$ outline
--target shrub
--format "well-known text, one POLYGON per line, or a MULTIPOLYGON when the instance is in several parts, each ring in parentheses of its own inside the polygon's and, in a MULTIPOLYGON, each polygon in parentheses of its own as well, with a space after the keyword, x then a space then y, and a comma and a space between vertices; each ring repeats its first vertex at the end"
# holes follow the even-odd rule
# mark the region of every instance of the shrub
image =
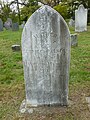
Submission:
POLYGON ((69 6, 68 5, 64 3, 61 3, 53 8, 58 12, 58 14, 59 12, 61 16, 65 19, 71 18, 70 17, 68 13, 69 6))
POLYGON ((21 20, 27 21, 28 18, 41 6, 32 6, 26 7, 26 6, 22 8, 21 11, 21 20))

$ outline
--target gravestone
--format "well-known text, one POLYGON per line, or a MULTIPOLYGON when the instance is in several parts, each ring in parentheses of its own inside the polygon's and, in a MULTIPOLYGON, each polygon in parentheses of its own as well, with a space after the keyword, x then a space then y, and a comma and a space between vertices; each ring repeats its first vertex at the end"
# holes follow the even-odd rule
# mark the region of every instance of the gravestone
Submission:
POLYGON ((87 31, 87 9, 85 9, 83 5, 80 5, 78 9, 79 10, 75 10, 75 30, 76 32, 80 32, 87 31))
POLYGON ((70 19, 69 24, 69 26, 74 27, 75 25, 75 21, 72 19, 70 19))
POLYGON ((69 74, 70 54, 70 33, 68 27, 66 23, 59 13, 50 7, 46 5, 38 9, 28 20, 23 30, 22 37, 22 53, 24 70, 24 74, 26 94, 26 100, 22 104, 20 110, 21 111, 26 111, 24 110, 31 106, 48 105, 68 105, 68 84, 69 74), (25 106, 23 109, 23 105, 25 106))
POLYGON ((69 35, 71 36, 71 46, 77 46, 78 44, 77 34, 73 34, 69 35))
POLYGON ((21 28, 24 28, 25 24, 25 21, 23 21, 22 25, 21 23, 21 28))
POLYGON ((19 24, 17 23, 12 23, 12 31, 18 31, 19 29, 19 24))
POLYGON ((3 23, 1 19, 0 20, 0 31, 3 31, 3 23))
POLYGON ((11 46, 13 51, 20 51, 20 45, 13 45, 11 46))
POLYGON ((7 20, 4 24, 5 29, 9 30, 10 29, 12 28, 12 22, 11 18, 7 18, 7 20))

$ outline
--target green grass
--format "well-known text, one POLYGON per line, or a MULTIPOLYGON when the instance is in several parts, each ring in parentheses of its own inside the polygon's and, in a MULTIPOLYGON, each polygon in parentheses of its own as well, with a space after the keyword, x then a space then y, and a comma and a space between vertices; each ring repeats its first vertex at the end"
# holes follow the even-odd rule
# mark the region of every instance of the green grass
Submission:
MULTIPOLYGON (((70 82, 78 82, 82 83, 83 82, 90 81, 90 27, 88 27, 88 31, 87 32, 77 33, 78 37, 78 47, 73 47, 71 50, 71 62, 70 77, 70 82)), ((72 31, 73 33, 73 30, 72 31)))
MULTIPOLYGON (((89 109, 88 111, 87 105, 85 102, 85 96, 90 96, 90 50, 90 25, 87 32, 77 33, 78 35, 78 46, 76 47, 72 47, 71 50, 71 58, 70 71, 69 90, 69 99, 73 101, 74 103, 72 107, 64 108, 66 109, 61 108, 58 110, 57 111, 56 107, 54 111, 51 110, 51 113, 49 113, 42 115, 38 114, 30 115, 22 115, 18 112, 19 110, 20 105, 22 101, 25 97, 25 89, 23 71, 22 58, 21 51, 17 52, 13 52, 11 48, 12 45, 15 44, 21 44, 21 36, 22 30, 21 30, 17 32, 10 31, 6 31, 0 32, 0 120, 89 120, 90 118, 89 109), (44 119, 43 117, 44 115, 44 119)), ((70 27, 71 33, 74 33, 74 29, 70 27)))
POLYGON ((15 44, 21 44, 21 30, 17 32, 7 31, 0 32, 0 69, 1 67, 0 72, 0 83, 2 84, 6 84, 4 83, 8 84, 19 81, 19 80, 23 80, 23 74, 22 65, 22 61, 21 52, 13 52, 11 48, 12 45, 15 44))

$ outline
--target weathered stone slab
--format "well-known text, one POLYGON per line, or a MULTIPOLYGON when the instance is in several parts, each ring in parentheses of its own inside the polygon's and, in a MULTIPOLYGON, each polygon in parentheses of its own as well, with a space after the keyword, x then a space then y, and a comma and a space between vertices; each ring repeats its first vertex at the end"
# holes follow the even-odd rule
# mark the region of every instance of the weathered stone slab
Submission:
POLYGON ((85 9, 83 5, 80 5, 78 9, 79 10, 75 10, 75 30, 76 32, 80 32, 87 31, 87 9, 85 9))
POLYGON ((22 37, 22 53, 24 69, 25 86, 26 92, 25 108, 32 106, 47 105, 68 105, 68 83, 69 75, 70 55, 70 33, 67 25, 63 18, 62 18, 60 14, 50 7, 46 5, 44 6, 43 6, 34 13, 28 20, 23 30, 22 37))
POLYGON ((10 30, 12 27, 12 19, 11 18, 7 18, 7 20, 4 24, 5 29, 10 30))
POLYGON ((21 47, 20 49, 20 45, 13 45, 11 46, 13 51, 20 51, 21 47))
POLYGON ((0 18, 0 31, 3 31, 3 22, 0 18))
POLYGON ((77 46, 78 45, 78 41, 77 34, 72 34, 70 35, 71 37, 71 46, 77 46))
POLYGON ((17 23, 13 23, 12 26, 12 31, 18 31, 19 29, 19 24, 17 23))

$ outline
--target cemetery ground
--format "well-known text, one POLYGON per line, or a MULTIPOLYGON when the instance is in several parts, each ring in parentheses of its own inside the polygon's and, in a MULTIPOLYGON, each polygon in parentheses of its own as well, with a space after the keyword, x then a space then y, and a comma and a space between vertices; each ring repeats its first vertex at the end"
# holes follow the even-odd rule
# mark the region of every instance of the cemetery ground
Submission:
MULTIPOLYGON (((13 52, 11 48, 12 45, 15 44, 21 44, 21 36, 22 30, 16 31, 17 32, 10 31, 6 31, 0 32, 0 120, 90 120, 90 107, 89 109, 88 104, 86 101, 86 97, 89 97, 90 95, 90 26, 88 26, 88 30, 87 32, 77 33, 78 35, 78 46, 76 47, 72 47, 71 50, 71 57, 70 70, 69 89, 69 106, 67 107, 58 107, 60 106, 54 107, 44 107, 40 108, 33 113, 31 114, 20 114, 19 109, 22 102, 25 98, 25 91, 24 78, 22 60, 21 51, 13 52)), ((71 29, 71 33, 75 33, 74 32, 73 28, 69 28, 71 29)))

